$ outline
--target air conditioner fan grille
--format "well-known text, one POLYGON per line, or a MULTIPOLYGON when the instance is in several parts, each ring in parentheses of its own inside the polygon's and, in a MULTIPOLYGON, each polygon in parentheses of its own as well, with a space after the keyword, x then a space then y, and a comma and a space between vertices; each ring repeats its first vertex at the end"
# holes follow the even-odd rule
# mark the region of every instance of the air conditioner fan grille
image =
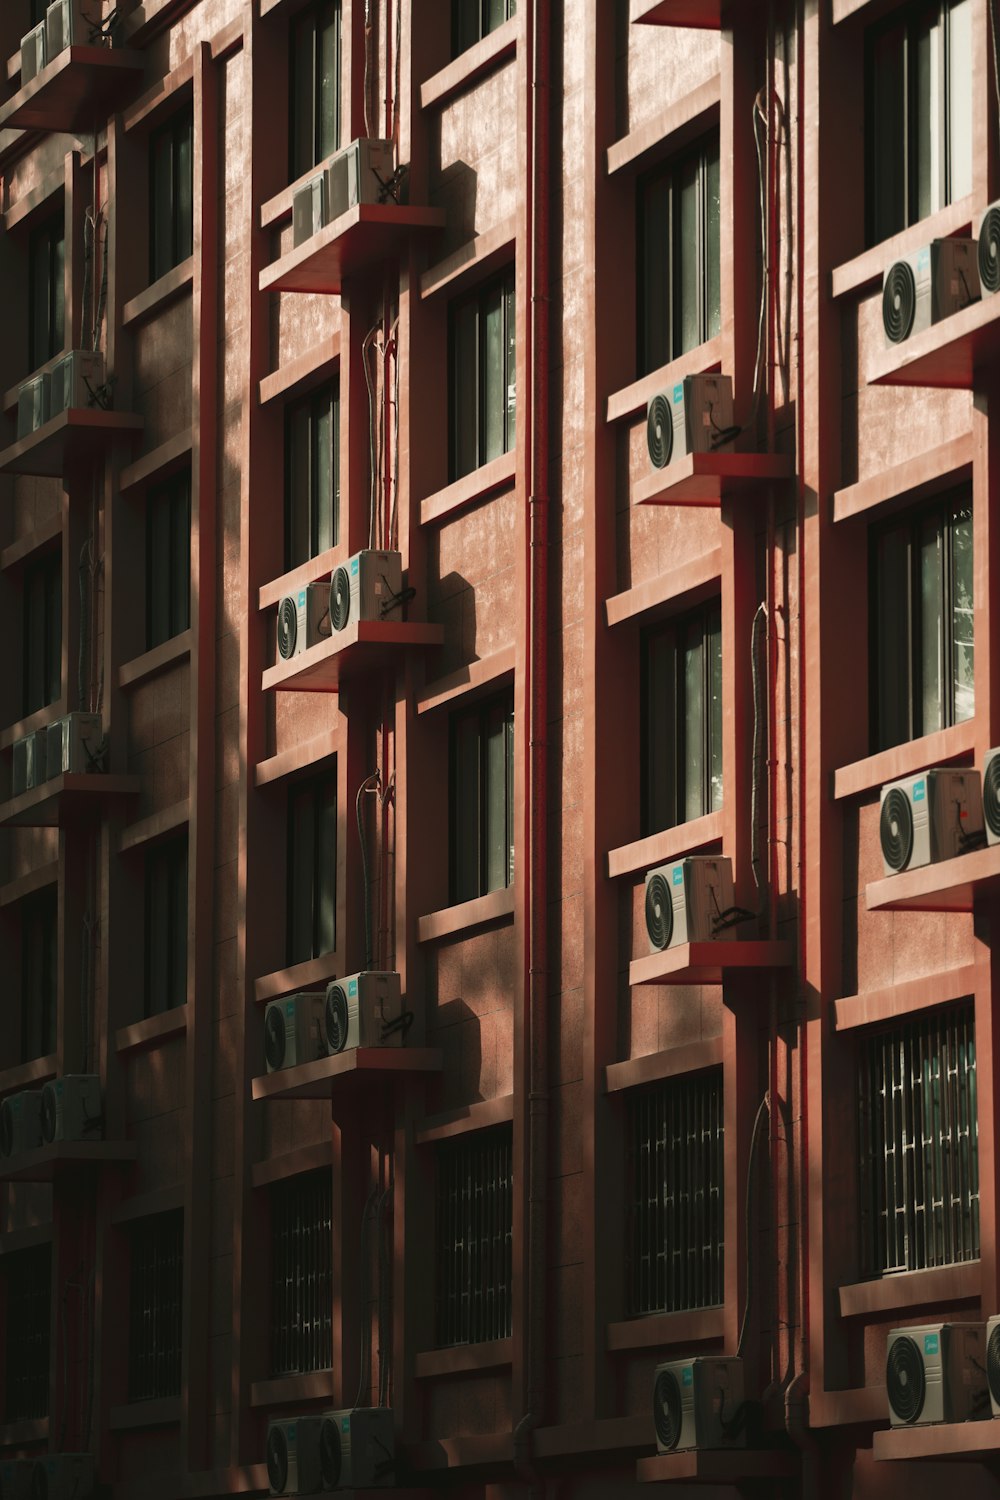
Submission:
POLYGON ((987 210, 981 225, 978 243, 978 264, 981 282, 986 291, 993 293, 1000 291, 1000 207, 994 205, 987 210))
POLYGON ((284 1062, 286 1049, 286 1037, 284 1017, 279 1007, 273 1005, 267 1012, 265 1024, 265 1054, 268 1066, 273 1071, 280 1070, 284 1062))
POLYGON ((329 613, 331 624, 334 630, 339 632, 345 629, 350 619, 350 579, 346 568, 342 566, 335 570, 331 584, 329 613))
POLYGON ((647 410, 647 444, 650 461, 657 468, 664 468, 669 464, 672 456, 673 432, 672 413, 670 403, 665 393, 659 393, 650 400, 647 410))
POLYGON ((914 1423, 920 1415, 924 1403, 926 1380, 923 1359, 916 1342, 911 1337, 900 1337, 895 1339, 889 1351, 886 1368, 886 1381, 891 1408, 904 1423, 914 1423))
POLYGON ((648 936, 651 944, 655 950, 663 950, 669 946, 673 933, 673 906, 671 892, 666 880, 662 874, 654 874, 647 882, 645 896, 645 916, 648 936))
POLYGON ((653 1407, 654 1423, 658 1443, 662 1449, 671 1450, 676 1447, 681 1435, 682 1423, 682 1407, 680 1390, 675 1374, 670 1370, 659 1370, 654 1384, 653 1407))
POLYGON ((279 655, 286 660, 292 657, 295 653, 297 641, 298 613, 294 599, 287 595, 281 601, 278 614, 277 639, 279 655))
POLYGON ((328 1490, 334 1489, 339 1485, 342 1471, 342 1454, 340 1436, 336 1422, 329 1418, 322 1421, 320 1441, 320 1460, 322 1485, 328 1490))
POLYGON ((886 334, 891 342, 898 343, 906 340, 909 336, 913 325, 916 307, 916 284, 912 268, 907 261, 896 261, 886 275, 883 294, 883 321, 886 334))
POLYGON ((900 788, 894 787, 887 793, 883 802, 880 817, 880 837, 882 850, 886 861, 892 870, 900 871, 908 864, 913 848, 913 822, 909 799, 900 788))
POLYGON ((340 984, 334 983, 328 986, 326 997, 325 1020, 328 1046, 330 1054, 338 1054, 343 1051, 347 1042, 349 1021, 348 1003, 346 993, 340 984))
POLYGON ((984 815, 989 831, 1000 838, 1000 755, 991 758, 984 777, 983 788, 984 815))
POLYGON ((274 1426, 269 1431, 267 1440, 266 1459, 269 1484, 272 1492, 276 1494, 283 1494, 286 1488, 288 1475, 288 1461, 287 1440, 284 1432, 280 1427, 274 1426))

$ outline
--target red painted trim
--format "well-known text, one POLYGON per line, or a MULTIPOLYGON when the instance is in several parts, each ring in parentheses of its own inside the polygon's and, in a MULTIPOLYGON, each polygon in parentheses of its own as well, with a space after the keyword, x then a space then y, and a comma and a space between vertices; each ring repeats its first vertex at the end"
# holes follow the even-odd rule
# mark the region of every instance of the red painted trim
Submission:
POLYGON ((489 893, 485 896, 418 917, 417 930, 417 943, 428 943, 493 922, 505 921, 513 917, 515 910, 515 886, 510 886, 489 893))
POLYGON ((517 449, 493 460, 420 502, 420 524, 426 526, 442 520, 465 508, 483 500, 497 492, 515 486, 517 470, 517 449))
POLYGON ((275 578, 260 587, 258 594, 259 608, 262 612, 277 606, 283 597, 294 593, 307 584, 328 579, 337 567, 344 563, 349 555, 347 539, 333 547, 325 550, 294 569, 275 578))
POLYGON ((442 106, 486 74, 515 56, 521 33, 521 17, 516 13, 512 18, 491 32, 421 84, 419 90, 420 108, 424 110, 442 106))
POLYGON ((649 162, 679 150, 698 135, 706 132, 718 118, 721 94, 721 75, 717 72, 713 77, 663 109, 651 119, 609 147, 606 153, 606 169, 609 176, 626 168, 640 169, 649 162))
MULTIPOLYGON (((831 272, 831 293, 834 299, 863 293, 882 281, 883 274, 894 261, 912 253, 932 240, 970 233, 975 203, 971 195, 940 210, 837 267, 831 272)), ((839 0, 833 0, 835 10, 839 0)))
POLYGON ((836 769, 833 774, 833 796, 835 800, 862 795, 880 789, 885 784, 929 768, 971 758, 975 747, 976 726, 974 719, 888 749, 836 769))
POLYGON ((840 1031, 881 1022, 926 1008, 948 1003, 974 994, 978 973, 976 965, 966 965, 883 988, 837 999, 833 1003, 835 1030, 840 1031))
POLYGON ((339 949, 327 954, 258 978, 254 984, 254 1002, 259 1005, 288 994, 322 985, 344 972, 339 949))
POLYGON ((894 501, 900 506, 919 500, 940 490, 972 478, 973 441, 969 432, 906 460, 864 480, 835 492, 833 498, 833 521, 839 522, 858 516, 869 519, 873 510, 894 501))
POLYGON ((723 351, 721 335, 680 356, 676 360, 642 377, 608 396, 606 420, 611 423, 633 418, 645 410, 650 399, 661 391, 682 380, 687 375, 697 373, 710 373, 721 368, 723 351))
POLYGON ((904 343, 884 349, 877 346, 869 361, 867 375, 868 384, 970 390, 977 376, 981 382, 1000 359, 1000 297, 992 295, 975 302, 913 336, 904 343))
POLYGON ((727 970, 785 968, 791 963, 793 949, 791 943, 735 939, 686 944, 631 960, 629 974, 629 985, 720 984, 727 970))
POLYGON ((509 646, 484 658, 479 659, 444 677, 432 680, 416 698, 416 710, 418 714, 424 714, 460 699, 467 699, 479 692, 493 687, 503 680, 513 676, 515 665, 515 647, 509 646))
POLYGON ((625 1353, 637 1350, 661 1349, 665 1352, 669 1349, 703 1342, 722 1341, 725 1334, 725 1310, 722 1306, 670 1314, 660 1314, 612 1323, 607 1328, 606 1347, 610 1353, 625 1353))
POLYGON ((892 1427, 874 1434, 873 1451, 875 1460, 940 1459, 954 1458, 974 1459, 981 1455, 983 1461, 994 1462, 1000 1450, 1000 1421, 985 1420, 948 1424, 892 1427))
POLYGON ((723 815, 720 811, 659 832, 609 851, 607 857, 607 872, 610 879, 642 873, 666 861, 675 859, 691 851, 715 844, 721 844, 724 826, 723 815))
POLYGON ((509 1094, 485 1101, 476 1101, 445 1114, 427 1118, 416 1126, 414 1133, 414 1143, 419 1147, 512 1121, 514 1113, 514 1096, 509 1094))
POLYGON ((59 875, 59 861, 53 861, 36 867, 18 878, 0 886, 0 910, 46 887, 57 883, 59 875))
POLYGON ((338 692, 344 679, 352 674, 356 676, 371 674, 387 657, 397 660, 404 649, 423 649, 444 644, 444 629, 440 625, 421 622, 396 620, 356 621, 349 622, 344 630, 318 642, 290 660, 280 660, 262 673, 262 691, 338 692))
POLYGON ((838 1291, 840 1317, 879 1317, 888 1313, 979 1300, 981 1290, 981 1268, 979 1260, 927 1270, 897 1273, 878 1279, 841 1286, 838 1291))
POLYGON ((172 71, 161 79, 123 112, 123 124, 126 134, 140 127, 147 131, 156 124, 161 116, 174 108, 182 91, 193 87, 197 51, 193 52, 172 71))
POLYGON ((717 546, 705 554, 607 599, 605 605, 607 624, 611 627, 634 620, 666 605, 679 608, 695 603, 702 594, 706 597, 719 591, 723 569, 722 548, 717 546))
POLYGON ((333 1369, 326 1369, 293 1376, 253 1382, 250 1389, 250 1406, 256 1408, 289 1405, 324 1400, 328 1405, 333 1397, 333 1369))
POLYGON ((299 1147, 253 1164, 251 1171, 252 1184, 255 1190, 265 1188, 277 1182, 315 1170, 332 1167, 333 1157, 332 1142, 328 1139, 299 1147))
POLYGON ((425 298, 433 297, 448 288, 453 293, 465 289, 513 259, 516 240, 516 215, 511 215, 497 225, 468 241, 422 274, 420 281, 420 297, 425 298))
POLYGON ((313 738, 300 743, 258 764, 254 772, 254 785, 259 788, 284 780, 301 772, 317 768, 321 762, 331 759, 346 749, 346 722, 341 718, 335 728, 313 738))
POLYGON ((789 455, 774 453, 714 452, 689 454, 661 470, 653 469, 633 485, 631 499, 633 505, 709 507, 719 506, 726 497, 739 496, 746 504, 754 497, 763 498, 768 486, 792 478, 795 463, 789 455))
MULTIPOLYGON (((362 1077, 368 1081, 373 1074, 397 1075, 441 1072, 442 1052, 434 1048, 399 1047, 357 1048, 359 1049, 253 1078, 252 1094, 253 1100, 300 1099, 328 1100, 341 1088, 362 1077)), ((365 1086, 372 1087, 369 1080, 365 1086)))
POLYGON ((513 1354, 513 1339, 505 1339, 450 1347, 415 1354, 415 1375, 418 1380, 501 1369, 511 1365, 513 1354))
POLYGON ((118 1029, 115 1034, 114 1047, 119 1056, 151 1048, 162 1042, 185 1033, 188 1027, 190 1006, 187 1004, 118 1029))
MULTIPOLYGON (((4 227, 8 233, 20 226, 26 226, 26 222, 38 211, 46 209, 51 198, 65 187, 65 166, 61 164, 54 171, 50 173, 36 186, 23 194, 3 213, 4 227)), ((18 65, 18 75, 20 70, 20 53, 14 55, 18 65)))
MULTIPOLYGON (((119 486, 120 494, 132 489, 166 477, 182 466, 191 453, 193 444, 193 431, 188 427, 141 457, 122 471, 119 486)), ((155 286, 162 286, 163 277, 155 286)))
POLYGON ((172 667, 189 659, 192 651, 192 631, 189 629, 124 664, 119 670, 119 687, 124 691, 131 689, 172 667))
POLYGON ((258 385, 259 401, 262 406, 279 397, 297 395, 307 388, 328 378, 340 365, 341 345, 339 332, 335 332, 329 337, 260 380, 258 385))
POLYGON ((946 861, 907 871, 869 883, 866 888, 866 906, 869 911, 921 911, 968 912, 972 910, 977 895, 996 888, 1000 877, 1000 845, 993 845, 946 861))
POLYGON ((131 327, 164 309, 179 296, 192 290, 195 276, 195 265, 193 255, 172 269, 125 305, 122 317, 122 327, 131 327))
POLYGON ((670 1077, 692 1074, 722 1064, 724 1056, 723 1039, 719 1036, 632 1058, 628 1060, 611 1064, 605 1069, 605 1091, 610 1094, 638 1087, 670 1077))
POLYGON ((119 837, 118 852, 124 854, 150 845, 161 840, 189 822, 191 815, 191 798, 185 799, 126 826, 119 837))

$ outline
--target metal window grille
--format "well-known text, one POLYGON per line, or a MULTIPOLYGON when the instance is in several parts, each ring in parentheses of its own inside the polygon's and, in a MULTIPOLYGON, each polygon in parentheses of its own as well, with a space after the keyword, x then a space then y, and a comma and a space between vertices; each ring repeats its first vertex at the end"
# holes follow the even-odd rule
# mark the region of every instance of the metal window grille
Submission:
POLYGON ((271 1371, 276 1376, 330 1368, 332 1357, 332 1177, 329 1171, 318 1171, 273 1187, 271 1200, 272 1254, 271 1371))
POLYGON ((627 1307, 629 1316, 694 1309, 721 1304, 724 1299, 723 1142, 724 1137, 723 1084, 721 1069, 692 1078, 668 1081, 634 1093, 629 1108, 627 1307))
POLYGON ((971 1001, 873 1034, 863 1045, 859 1080, 860 1212, 863 1268, 867 1275, 935 1267, 980 1257, 978 1150, 974 1009, 971 1001))
POLYGON ((183 1214, 177 1211, 152 1217, 137 1224, 131 1236, 129 1368, 128 1394, 131 1402, 179 1395, 181 1384, 183 1246, 183 1214))
POLYGON ((509 1126, 481 1133, 441 1147, 437 1162, 436 1229, 436 1340, 439 1347, 508 1338, 512 1325, 512 1130, 509 1126))
POLYGON ((49 1412, 51 1247, 47 1245, 14 1253, 4 1258, 3 1273, 6 1296, 6 1340, 4 1420, 9 1423, 44 1418, 49 1412))

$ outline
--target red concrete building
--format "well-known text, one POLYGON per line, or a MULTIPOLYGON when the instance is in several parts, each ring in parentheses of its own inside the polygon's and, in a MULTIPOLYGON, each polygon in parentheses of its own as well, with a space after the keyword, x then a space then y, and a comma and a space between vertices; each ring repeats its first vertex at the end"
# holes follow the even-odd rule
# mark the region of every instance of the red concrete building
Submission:
POLYGON ((992 940, 1000 853, 979 831, 976 789, 1000 730, 992 490, 1000 483, 1000 305, 988 232, 980 298, 974 238, 1000 181, 992 0, 122 0, 6 0, 1 17, 0 619, 7 648, 0 678, 0 1485, 7 1496, 216 1497, 286 1491, 388 1484, 408 1496, 765 1495, 849 1499, 995 1494, 1000 1434, 984 1385, 985 1321, 1000 1311, 992 940), (945 848, 907 859, 907 819, 926 792, 945 848), (686 1359, 705 1425, 670 1449, 686 1359), (883 307, 883 273, 903 259, 912 277, 883 307), (882 816, 880 788, 910 777, 915 785, 882 816))

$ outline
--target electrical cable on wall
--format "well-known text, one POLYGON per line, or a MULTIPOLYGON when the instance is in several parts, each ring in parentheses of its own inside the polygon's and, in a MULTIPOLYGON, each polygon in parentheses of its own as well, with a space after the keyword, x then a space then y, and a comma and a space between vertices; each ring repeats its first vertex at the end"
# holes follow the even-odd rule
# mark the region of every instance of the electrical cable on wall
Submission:
POLYGON ((377 769, 363 781, 356 796, 356 813, 362 864, 362 887, 364 914, 366 969, 371 969, 373 961, 373 941, 367 843, 362 810, 362 797, 367 794, 377 794, 381 785, 380 773, 377 769))
POLYGON ((758 822, 758 807, 759 785, 762 759, 763 719, 762 687, 758 661, 759 649, 759 632, 762 625, 767 623, 767 605, 762 601, 755 612, 751 633, 751 660, 753 711, 751 800, 751 868, 756 888, 761 892, 761 883, 758 822))
POLYGON ((753 1172, 760 1127, 765 1113, 770 1114, 771 1105, 770 1094, 766 1091, 756 1112, 748 1154, 744 1204, 744 1229, 746 1240, 746 1271, 744 1308, 736 1353, 738 1358, 742 1357, 749 1325, 749 1317, 754 1294, 754 1283, 755 1257, 753 1251, 753 1237, 751 1229, 751 1207, 753 1172))

